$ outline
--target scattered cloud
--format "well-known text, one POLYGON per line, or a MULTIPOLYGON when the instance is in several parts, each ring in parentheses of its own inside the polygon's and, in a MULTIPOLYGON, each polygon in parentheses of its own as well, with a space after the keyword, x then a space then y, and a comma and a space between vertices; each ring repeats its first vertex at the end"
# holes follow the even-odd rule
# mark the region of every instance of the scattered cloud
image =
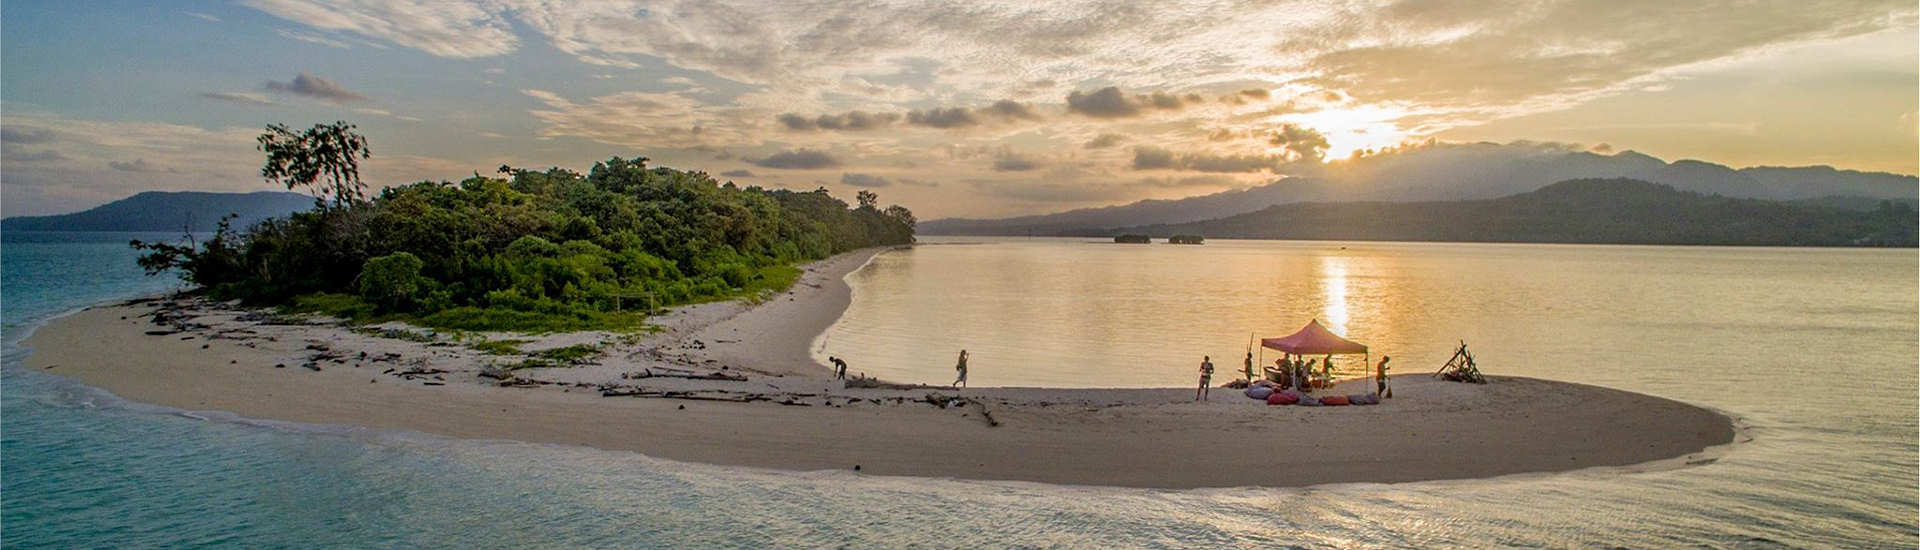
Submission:
POLYGON ((782 151, 766 157, 749 160, 752 164, 768 168, 808 170, 830 168, 839 166, 840 162, 829 154, 823 151, 802 148, 801 149, 782 151))
POLYGON ((720 173, 720 176, 730 178, 746 178, 757 177, 754 173, 748 170, 742 169, 731 170, 720 173))
POLYGON ((51 142, 57 140, 57 134, 50 129, 38 127, 8 125, 0 125, 0 142, 20 144, 38 144, 51 142))
POLYGON ((222 22, 222 19, 214 15, 198 12, 186 11, 185 14, 192 17, 214 22, 222 22))
POLYGON ((143 158, 139 158, 129 162, 121 161, 111 161, 106 164, 112 169, 127 172, 145 172, 168 173, 178 173, 175 169, 164 167, 148 162, 143 158))
POLYGON ((993 170, 1001 172, 1020 171, 1029 171, 1037 169, 1040 165, 1033 158, 1010 151, 1004 151, 995 158, 993 165, 993 170))
POLYGON ((261 94, 246 92, 204 92, 198 95, 203 98, 245 105, 258 106, 270 106, 276 103, 261 94))
POLYGON ((843 173, 840 182, 841 184, 854 187, 867 188, 878 188, 891 186, 895 183, 887 178, 868 174, 856 173, 843 173))
POLYGON ((780 114, 776 120, 790 130, 808 131, 815 130, 835 130, 858 131, 877 129, 889 126, 900 119, 900 115, 893 113, 871 113, 864 111, 855 110, 840 114, 824 114, 814 118, 809 118, 793 113, 780 114))
POLYGON ((1115 133, 1105 133, 1099 135, 1085 143, 1084 147, 1088 149, 1095 149, 1108 148, 1119 144, 1128 140, 1127 136, 1115 133))
POLYGON ((1066 98, 1067 109, 1071 112, 1094 118, 1127 118, 1140 116, 1151 109, 1166 110, 1181 110, 1191 103, 1197 103, 1205 100, 1196 94, 1177 95, 1163 92, 1135 95, 1126 94, 1117 87, 1110 86, 1086 93, 1076 91, 1070 92, 1066 98))
POLYGON ((1268 140, 1271 145, 1285 149, 1297 160, 1320 161, 1329 147, 1329 143, 1325 135, 1311 128, 1286 123, 1278 130, 1271 133, 1268 140))
POLYGON ((269 81, 264 85, 267 90, 304 96, 340 103, 366 100, 366 96, 351 91, 332 81, 302 72, 288 82, 269 81))

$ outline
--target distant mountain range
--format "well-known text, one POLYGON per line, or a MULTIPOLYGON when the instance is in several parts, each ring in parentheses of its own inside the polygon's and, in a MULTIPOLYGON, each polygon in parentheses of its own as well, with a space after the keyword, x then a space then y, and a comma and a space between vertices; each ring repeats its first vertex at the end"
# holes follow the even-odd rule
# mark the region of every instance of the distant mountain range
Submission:
POLYGON ((1529 192, 1495 199, 1454 201, 1293 203, 1219 219, 1187 223, 1115 228, 1085 235, 1143 234, 1158 237, 1180 234, 1197 234, 1212 238, 1331 240, 1734 245, 1821 246, 1915 246, 1920 238, 1920 218, 1911 201, 1882 201, 1866 212, 1810 202, 1731 198, 1678 190, 1674 186, 1629 179, 1578 179, 1554 184, 1529 192))
POLYGON ((942 219, 923 221, 916 227, 919 234, 1024 235, 1074 234, 1125 226, 1182 223, 1221 218, 1294 202, 1425 201, 1489 199, 1532 191, 1559 181, 1599 178, 1628 178, 1670 185, 1679 190, 1726 197, 1783 200, 1826 200, 1833 204, 1876 205, 1880 199, 1914 200, 1920 196, 1920 183, 1914 176, 1841 170, 1828 167, 1756 167, 1739 169, 1693 160, 1670 162, 1632 151, 1608 155, 1547 145, 1474 143, 1470 144, 1436 144, 1329 165, 1324 174, 1290 177, 1262 186, 1176 200, 1146 200, 1125 205, 1001 219, 942 219))
POLYGON ((286 192, 223 193, 211 192, 171 192, 149 191, 80 212, 60 215, 8 217, 0 221, 0 230, 9 231, 178 231, 211 232, 223 216, 235 213, 234 228, 242 228, 268 218, 279 217, 313 208, 315 202, 312 196, 286 192))

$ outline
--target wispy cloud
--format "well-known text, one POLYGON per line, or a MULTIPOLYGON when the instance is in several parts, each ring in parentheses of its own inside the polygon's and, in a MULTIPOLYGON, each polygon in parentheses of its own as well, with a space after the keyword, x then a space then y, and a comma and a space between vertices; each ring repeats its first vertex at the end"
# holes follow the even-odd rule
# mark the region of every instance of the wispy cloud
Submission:
POLYGON ((277 29, 276 33, 283 37, 298 41, 316 44, 329 47, 344 49, 350 49, 352 45, 344 41, 326 37, 315 34, 288 30, 284 29, 277 29))
POLYGON ((204 92, 198 95, 203 98, 246 105, 259 106, 267 106, 276 104, 264 95, 248 92, 204 92))

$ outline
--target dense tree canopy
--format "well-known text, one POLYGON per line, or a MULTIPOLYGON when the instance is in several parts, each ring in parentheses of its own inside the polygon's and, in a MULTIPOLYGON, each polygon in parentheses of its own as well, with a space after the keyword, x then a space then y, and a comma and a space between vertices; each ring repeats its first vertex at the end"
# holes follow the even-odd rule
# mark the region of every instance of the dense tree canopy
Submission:
POLYGON ((314 309, 360 318, 407 317, 428 325, 454 328, 543 330, 637 325, 647 307, 744 296, 788 286, 798 274, 797 263, 863 247, 913 242, 912 213, 899 205, 880 210, 870 193, 854 209, 820 189, 805 193, 721 184, 704 173, 646 167, 646 159, 614 158, 596 165, 585 175, 559 168, 539 171, 502 168, 502 177, 475 176, 459 183, 427 182, 385 189, 370 201, 343 200, 337 206, 266 221, 240 231, 223 231, 199 246, 135 243, 147 252, 141 263, 152 271, 180 268, 191 282, 220 297, 314 309))

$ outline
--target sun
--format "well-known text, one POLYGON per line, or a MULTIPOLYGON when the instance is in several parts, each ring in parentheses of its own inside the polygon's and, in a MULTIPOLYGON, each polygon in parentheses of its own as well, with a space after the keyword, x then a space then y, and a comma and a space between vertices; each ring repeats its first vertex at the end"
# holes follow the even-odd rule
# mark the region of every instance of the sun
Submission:
POLYGON ((1407 114, 1404 110, 1392 107, 1373 105, 1355 105, 1357 106, 1333 107, 1305 113, 1293 113, 1274 117, 1273 122, 1294 124, 1311 128, 1323 134, 1328 142, 1327 159, 1343 159, 1351 157, 1356 151, 1382 149, 1401 144, 1409 138, 1409 134, 1395 123, 1407 114))

